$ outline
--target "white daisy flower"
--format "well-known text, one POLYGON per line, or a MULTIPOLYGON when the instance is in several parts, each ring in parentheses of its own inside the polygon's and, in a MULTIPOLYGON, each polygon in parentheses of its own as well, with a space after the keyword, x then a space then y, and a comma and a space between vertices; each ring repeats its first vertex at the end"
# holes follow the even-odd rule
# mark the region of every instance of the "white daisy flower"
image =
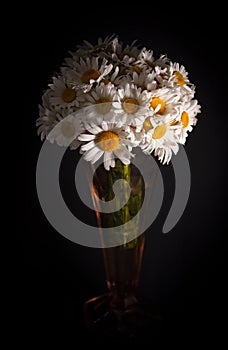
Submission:
POLYGON ((104 58, 100 61, 100 57, 86 57, 84 58, 80 57, 78 61, 74 63, 74 68, 72 69, 65 67, 62 68, 62 72, 72 84, 76 89, 81 89, 85 92, 88 92, 92 88, 95 83, 100 83, 104 78, 104 77, 110 73, 113 67, 113 64, 108 64, 108 60, 104 58))
POLYGON ((140 52, 138 56, 138 58, 136 62, 137 65, 142 68, 148 68, 150 69, 154 67, 154 64, 155 58, 153 54, 153 50, 148 50, 144 47, 140 52))
POLYGON ((47 140, 48 140, 52 143, 56 142, 59 146, 63 146, 68 147, 78 136, 81 132, 82 132, 83 128, 80 118, 77 118, 77 115, 73 114, 70 114, 65 118, 55 125, 55 126, 47 136, 47 140))
POLYGON ((196 125, 198 119, 196 117, 197 114, 200 113, 201 106, 198 104, 197 100, 193 100, 179 107, 179 111, 178 115, 174 121, 173 121, 172 125, 179 124, 181 125, 181 128, 178 128, 175 132, 178 138, 178 142, 182 144, 185 144, 188 134, 188 133, 192 131, 194 126, 196 125))
POLYGON ((182 128, 181 122, 177 122, 175 118, 173 120, 173 116, 169 114, 167 116, 163 116, 152 114, 149 113, 145 118, 143 123, 141 126, 141 128, 136 129, 136 132, 140 132, 144 136, 140 136, 143 138, 148 132, 151 132, 154 127, 155 124, 153 123, 160 123, 164 124, 169 125, 169 128, 173 130, 175 134, 176 129, 181 128, 182 128))
POLYGON ((140 68, 142 68, 150 71, 156 67, 157 66, 164 68, 166 67, 169 61, 169 60, 166 55, 160 55, 160 56, 157 60, 154 55, 153 50, 148 50, 144 47, 140 52, 136 61, 135 64, 136 65, 140 68))
POLYGON ((115 107, 118 109, 119 117, 126 125, 138 126, 142 124, 145 118, 145 116, 148 112, 150 107, 151 93, 146 90, 143 90, 132 83, 126 83, 125 86, 121 87, 117 90, 117 95, 118 103, 114 103, 115 107))
POLYGON ((53 83, 49 84, 50 89, 48 95, 50 103, 51 106, 57 109, 75 109, 76 107, 80 107, 84 99, 83 100, 83 95, 82 91, 78 90, 76 90, 70 82, 63 76, 59 76, 57 77, 53 77, 53 83))
POLYGON ((181 65, 178 63, 172 63, 171 61, 169 68, 169 72, 174 81, 174 85, 175 84, 182 86, 185 85, 189 83, 188 73, 183 65, 181 65))
POLYGON ((177 153, 179 148, 176 135, 170 125, 162 122, 157 123, 151 117, 150 122, 153 128, 146 130, 145 137, 143 141, 140 145, 145 154, 151 154, 151 153, 159 150, 159 160, 164 164, 169 162, 172 155, 172 151, 175 155, 177 153))
POLYGON ((132 74, 133 82, 136 86, 141 88, 142 90, 146 90, 151 91, 156 89, 157 83, 156 79, 156 75, 155 71, 153 71, 150 73, 149 74, 146 70, 142 70, 142 71, 138 73, 135 70, 132 74))
POLYGON ((112 59, 115 61, 121 61, 126 63, 128 62, 129 64, 136 60, 140 52, 140 51, 136 45, 136 40, 133 41, 130 45, 128 44, 124 46, 124 43, 118 40, 118 38, 115 38, 112 43, 112 59))
POLYGON ((166 86, 170 88, 174 87, 178 87, 183 90, 182 94, 187 93, 193 94, 192 93, 192 89, 195 85, 191 84, 188 76, 188 72, 187 72, 185 67, 184 66, 177 63, 170 62, 170 64, 168 68, 167 73, 163 82, 166 86))
POLYGON ((161 88, 159 88, 151 92, 151 96, 150 105, 152 112, 159 117, 166 117, 169 115, 171 115, 172 120, 178 112, 177 111, 177 107, 179 106, 180 102, 180 91, 169 89, 165 87, 161 88))
POLYGON ((56 124, 68 115, 68 111, 63 110, 59 111, 56 110, 51 107, 49 103, 49 99, 48 94, 49 96, 49 90, 48 90, 43 94, 42 99, 42 105, 39 105, 39 116, 36 121, 36 126, 38 126, 37 133, 39 135, 40 135, 42 141, 46 138, 49 133, 53 128, 56 124))
POLYGON ((82 56, 90 54, 97 52, 100 54, 101 51, 106 51, 110 46, 112 43, 115 37, 114 33, 113 35, 109 36, 106 36, 103 40, 100 36, 99 39, 98 37, 97 44, 93 45, 93 44, 85 40, 84 40, 82 45, 77 45, 78 49, 74 54, 73 52, 73 56, 75 55, 79 56, 78 55, 82 56))
POLYGON ((40 135, 42 141, 46 138, 49 133, 53 128, 59 120, 63 119, 63 115, 58 112, 54 110, 50 110, 41 106, 39 106, 40 112, 40 116, 37 118, 36 123, 37 128, 38 126, 37 133, 39 135, 40 135))
POLYGON ((93 90, 85 94, 85 113, 87 116, 86 121, 93 120, 100 124, 104 120, 112 122, 115 120, 115 109, 112 102, 116 101, 116 89, 114 85, 110 83, 106 84, 102 83, 96 86, 93 90))
POLYGON ((99 159, 103 157, 104 166, 106 170, 110 170, 110 167, 115 167, 115 157, 119 158, 123 164, 130 164, 130 159, 134 156, 129 149, 134 146, 134 143, 130 141, 130 135, 124 131, 120 122, 116 123, 108 123, 105 121, 103 121, 100 126, 93 123, 87 124, 86 127, 87 133, 83 133, 78 136, 78 140, 84 143, 81 147, 81 151, 85 160, 94 163, 99 159))

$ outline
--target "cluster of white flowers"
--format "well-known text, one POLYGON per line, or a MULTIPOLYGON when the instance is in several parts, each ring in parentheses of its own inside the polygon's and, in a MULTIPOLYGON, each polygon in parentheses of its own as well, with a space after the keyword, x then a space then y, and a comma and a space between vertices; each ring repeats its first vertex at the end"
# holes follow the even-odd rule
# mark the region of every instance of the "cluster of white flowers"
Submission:
POLYGON ((80 152, 85 160, 95 163, 101 156, 107 170, 115 166, 115 158, 119 158, 124 164, 129 164, 134 156, 134 147, 140 147, 145 154, 153 154, 164 164, 170 162, 172 155, 178 152, 179 144, 185 144, 188 135, 196 124, 197 120, 196 116, 202 109, 195 97, 195 87, 189 80, 188 73, 183 65, 172 61, 165 55, 155 58, 152 50, 136 45, 136 41, 126 46, 117 36, 113 35, 103 39, 99 38, 95 45, 85 41, 69 54, 47 88, 42 97, 42 102, 39 106, 39 116, 36 121, 38 132, 42 140, 46 139, 53 143, 73 149, 80 147, 80 152))

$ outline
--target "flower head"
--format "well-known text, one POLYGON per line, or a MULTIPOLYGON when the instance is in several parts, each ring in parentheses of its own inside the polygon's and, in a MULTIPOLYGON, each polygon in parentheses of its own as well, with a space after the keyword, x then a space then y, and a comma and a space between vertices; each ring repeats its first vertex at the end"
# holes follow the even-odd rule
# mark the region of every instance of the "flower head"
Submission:
POLYGON ((122 123, 108 123, 104 121, 99 125, 91 123, 86 125, 86 133, 83 133, 78 136, 78 140, 83 142, 81 149, 85 160, 90 161, 94 163, 103 156, 104 168, 109 171, 110 167, 115 167, 115 157, 120 159, 123 164, 129 164, 130 160, 133 155, 130 150, 134 143, 129 140, 130 136, 123 128, 122 123))
POLYGON ((82 124, 79 118, 73 114, 69 114, 66 118, 63 119, 57 124, 55 126, 47 136, 47 138, 51 143, 56 142, 59 146, 63 146, 68 147, 77 137, 83 129, 82 128, 82 124))

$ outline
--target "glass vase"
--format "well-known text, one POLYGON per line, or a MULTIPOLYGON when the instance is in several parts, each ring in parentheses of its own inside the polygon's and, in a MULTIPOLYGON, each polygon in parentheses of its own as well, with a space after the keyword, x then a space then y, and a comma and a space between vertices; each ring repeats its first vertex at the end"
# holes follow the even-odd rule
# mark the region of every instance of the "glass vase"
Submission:
MULTIPOLYGON (((93 173, 92 181, 90 183, 90 188, 98 225, 100 232, 101 241, 103 241, 102 250, 107 286, 107 292, 102 295, 93 298, 85 302, 85 316, 87 325, 92 332, 96 335, 104 337, 128 337, 133 338, 144 332, 150 325, 153 318, 153 322, 157 316, 151 314, 144 300, 137 295, 138 288, 142 263, 145 241, 145 233, 142 229, 144 218, 139 213, 145 198, 145 181, 140 171, 133 163, 125 165, 119 160, 116 160, 115 167, 107 171, 102 164, 95 169, 90 169, 93 173), (115 197, 115 202, 110 207, 109 211, 104 212, 101 204, 103 202, 108 203, 112 202, 115 197), (119 188, 119 194, 115 193, 115 185, 121 179, 121 185, 119 188), (111 241, 109 236, 106 235, 107 228, 112 230, 111 241)), ((151 184, 155 181, 156 173, 152 168, 151 173, 151 184)), ((87 169, 93 165, 87 165, 87 169)))

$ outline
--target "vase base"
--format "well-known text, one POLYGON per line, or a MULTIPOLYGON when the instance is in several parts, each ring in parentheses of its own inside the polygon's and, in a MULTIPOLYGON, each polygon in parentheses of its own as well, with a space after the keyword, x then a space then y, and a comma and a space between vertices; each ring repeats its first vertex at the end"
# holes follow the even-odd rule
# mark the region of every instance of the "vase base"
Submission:
POLYGON ((112 298, 110 294, 107 293, 86 301, 84 305, 85 318, 87 326, 92 335, 103 340, 109 338, 125 340, 145 340, 154 336, 160 336, 163 326, 163 319, 161 315, 151 303, 142 298, 137 298, 137 302, 131 305, 127 308, 123 310, 116 309, 110 306, 112 298))

